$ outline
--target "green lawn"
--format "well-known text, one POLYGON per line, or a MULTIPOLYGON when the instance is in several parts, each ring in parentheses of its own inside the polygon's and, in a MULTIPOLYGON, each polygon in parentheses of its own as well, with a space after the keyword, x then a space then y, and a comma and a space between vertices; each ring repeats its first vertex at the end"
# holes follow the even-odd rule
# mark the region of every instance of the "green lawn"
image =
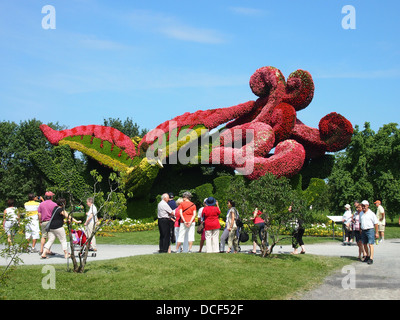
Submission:
MULTIPOLYGON (((295 296, 297 292, 303 292, 321 283, 325 277, 344 266, 353 262, 351 258, 339 257, 328 257, 309 255, 274 255, 270 258, 244 254, 237 255, 193 253, 178 255, 158 254, 117 259, 110 261, 96 261, 88 263, 84 274, 76 274, 67 271, 66 265, 54 265, 56 272, 56 289, 42 289, 42 280, 46 274, 42 273, 43 266, 20 266, 13 270, 5 285, 0 286, 0 298, 13 300, 28 299, 50 299, 63 300, 67 299, 108 300, 123 299, 162 300, 246 300, 289 299, 295 296)), ((142 232, 125 233, 117 233, 110 237, 97 237, 98 243, 122 244, 158 244, 158 230, 142 232)), ((386 238, 400 238, 400 227, 394 224, 387 227, 386 238)), ((340 241, 340 239, 305 237, 305 244, 328 241, 340 241)), ((196 245, 200 238, 196 233, 196 245)), ((290 243, 289 239, 284 244, 290 243)))
POLYGON ((258 256, 244 254, 230 255, 193 253, 183 255, 151 255, 117 259, 112 261, 100 261, 88 263, 85 274, 75 274, 67 271, 65 266, 55 265, 56 275, 56 289, 42 289, 42 277, 42 266, 27 266, 19 267, 12 273, 7 286, 0 288, 0 296, 6 299, 84 299, 104 299, 108 300, 121 299, 183 300, 250 300, 283 299, 290 297, 298 291, 303 291, 319 283, 334 270, 352 262, 353 261, 345 258, 331 258, 308 255, 297 256, 285 255, 277 255, 272 258, 262 258, 258 256))

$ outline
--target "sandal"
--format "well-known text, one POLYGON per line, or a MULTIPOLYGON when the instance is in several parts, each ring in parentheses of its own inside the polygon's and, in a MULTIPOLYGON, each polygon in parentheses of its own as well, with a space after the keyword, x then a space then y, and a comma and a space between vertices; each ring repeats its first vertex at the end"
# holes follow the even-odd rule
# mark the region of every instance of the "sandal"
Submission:
POLYGON ((40 259, 48 259, 48 257, 47 256, 43 256, 41 255, 40 259))

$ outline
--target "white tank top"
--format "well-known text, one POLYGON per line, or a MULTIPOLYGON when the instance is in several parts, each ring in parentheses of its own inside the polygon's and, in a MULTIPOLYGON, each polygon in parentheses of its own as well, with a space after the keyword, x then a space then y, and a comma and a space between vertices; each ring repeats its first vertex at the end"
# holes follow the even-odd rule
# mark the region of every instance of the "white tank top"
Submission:
POLYGON ((6 210, 6 221, 15 222, 19 219, 18 218, 17 213, 16 214, 17 208, 15 207, 8 207, 6 210))

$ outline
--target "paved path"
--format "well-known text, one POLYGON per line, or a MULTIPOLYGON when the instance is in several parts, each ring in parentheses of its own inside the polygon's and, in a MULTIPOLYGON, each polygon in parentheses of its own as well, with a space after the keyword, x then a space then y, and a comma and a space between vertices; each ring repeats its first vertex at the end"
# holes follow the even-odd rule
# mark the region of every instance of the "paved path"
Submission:
MULTIPOLYGON (((375 246, 375 252, 374 263, 370 265, 355 260, 358 253, 358 248, 355 246, 342 246, 341 243, 333 242, 322 243, 322 244, 306 245, 307 254, 311 254, 331 256, 351 257, 355 259, 343 271, 341 270, 326 278, 323 284, 302 295, 297 295, 294 299, 311 300, 333 300, 366 299, 370 300, 375 299, 400 299, 400 239, 390 239, 381 244, 375 246)), ((138 255, 151 254, 157 254, 158 246, 154 245, 111 245, 99 244, 96 257, 88 256, 88 262, 92 261, 105 260, 138 255)), ((67 260, 62 253, 61 246, 56 244, 52 248, 57 254, 47 259, 41 259, 37 253, 23 254, 21 256, 24 265, 53 264, 66 264, 67 260)), ((293 250, 290 245, 282 246, 277 245, 274 250, 274 253, 289 253, 293 250)), ((8 263, 4 258, 0 258, 0 265, 5 265, 8 263)), ((250 250, 251 246, 242 246, 242 251, 250 250)), ((193 252, 198 252, 198 246, 193 246, 193 252)))

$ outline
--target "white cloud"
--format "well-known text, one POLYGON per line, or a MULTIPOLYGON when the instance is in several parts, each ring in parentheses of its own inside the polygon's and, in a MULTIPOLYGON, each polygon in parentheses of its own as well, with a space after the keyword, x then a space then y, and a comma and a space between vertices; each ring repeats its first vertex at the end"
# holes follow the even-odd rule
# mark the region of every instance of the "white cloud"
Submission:
POLYGON ((260 16, 265 14, 265 11, 261 10, 262 9, 257 9, 245 7, 229 7, 229 10, 236 14, 248 16, 260 16))
POLYGON ((150 30, 167 36, 167 37, 183 41, 187 41, 210 44, 217 44, 226 42, 227 37, 216 30, 212 29, 192 26, 183 22, 172 16, 166 15, 162 13, 156 13, 145 10, 136 10, 128 15, 129 22, 133 27, 140 28, 144 30, 150 30))

